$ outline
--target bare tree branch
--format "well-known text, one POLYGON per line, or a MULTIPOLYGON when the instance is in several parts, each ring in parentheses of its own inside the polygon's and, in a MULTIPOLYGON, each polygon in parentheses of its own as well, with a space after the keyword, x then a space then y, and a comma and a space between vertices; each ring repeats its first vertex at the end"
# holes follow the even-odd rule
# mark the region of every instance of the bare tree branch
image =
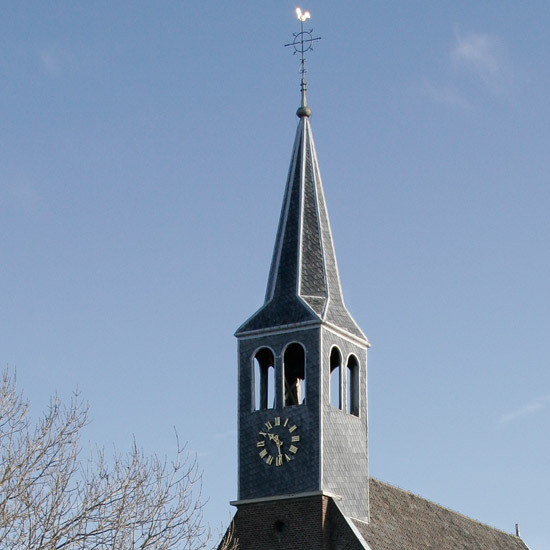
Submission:
MULTIPOLYGON (((130 550, 203 550, 210 544, 210 533, 203 523, 203 508, 201 490, 201 478, 196 460, 190 457, 176 435, 176 451, 173 460, 145 455, 135 441, 128 453, 115 453, 107 459, 103 449, 97 449, 83 460, 79 441, 82 428, 88 423, 88 408, 76 392, 67 407, 54 397, 44 415, 33 425, 28 416, 28 404, 17 391, 15 376, 4 370, 0 386, 0 548, 44 550, 93 550, 97 549, 130 550)), ((218 548, 236 550, 237 544, 229 530, 218 548)))

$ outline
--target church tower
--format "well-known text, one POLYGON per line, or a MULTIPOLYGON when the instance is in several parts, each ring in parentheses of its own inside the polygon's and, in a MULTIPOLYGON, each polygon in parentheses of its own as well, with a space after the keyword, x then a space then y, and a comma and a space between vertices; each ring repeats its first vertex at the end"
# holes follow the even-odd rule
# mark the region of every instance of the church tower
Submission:
POLYGON ((310 33, 304 32, 302 23, 302 32, 295 35, 295 45, 302 54, 302 101, 297 113, 299 119, 278 227, 264 305, 236 331, 239 352, 238 443, 239 463, 238 472, 239 500, 235 503, 240 509, 250 503, 279 502, 280 507, 286 499, 321 496, 336 500, 343 515, 366 521, 369 514, 367 424, 367 339, 344 305, 334 247, 310 122, 311 111, 306 102, 303 54, 307 49, 304 38, 312 40, 310 33))

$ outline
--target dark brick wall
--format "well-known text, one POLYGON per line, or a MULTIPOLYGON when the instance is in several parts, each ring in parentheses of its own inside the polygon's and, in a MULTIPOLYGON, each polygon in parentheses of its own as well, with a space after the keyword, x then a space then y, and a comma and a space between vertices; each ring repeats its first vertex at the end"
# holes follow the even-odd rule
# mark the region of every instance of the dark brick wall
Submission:
POLYGON ((328 541, 329 534, 325 528, 328 502, 326 498, 320 496, 309 498, 267 502, 240 506, 234 520, 234 535, 238 540, 240 550, 255 549, 269 550, 274 549, 297 550, 308 548, 320 550, 326 550, 330 549, 328 541))
POLYGON ((359 550, 364 548, 334 502, 328 496, 313 496, 240 505, 232 523, 234 537, 238 540, 238 550, 359 550))

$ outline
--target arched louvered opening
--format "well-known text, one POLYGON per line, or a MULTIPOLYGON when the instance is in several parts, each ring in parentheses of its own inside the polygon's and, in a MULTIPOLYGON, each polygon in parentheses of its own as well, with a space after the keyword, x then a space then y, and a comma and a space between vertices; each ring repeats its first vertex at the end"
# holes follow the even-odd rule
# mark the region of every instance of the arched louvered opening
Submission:
POLYGON ((359 416, 359 364, 357 358, 353 355, 351 355, 348 360, 347 367, 347 412, 352 415, 359 416))
POLYGON ((284 353, 284 406, 301 405, 305 400, 305 351, 302 345, 294 343, 288 346, 284 353))
POLYGON ((342 407, 342 395, 341 388, 342 384, 341 375, 341 353, 337 347, 333 347, 330 356, 330 403, 333 407, 341 409, 342 407))
POLYGON ((254 390, 254 410, 264 410, 274 407, 275 396, 274 355, 272 351, 268 348, 262 348, 256 352, 253 360, 254 366, 253 378, 254 390))

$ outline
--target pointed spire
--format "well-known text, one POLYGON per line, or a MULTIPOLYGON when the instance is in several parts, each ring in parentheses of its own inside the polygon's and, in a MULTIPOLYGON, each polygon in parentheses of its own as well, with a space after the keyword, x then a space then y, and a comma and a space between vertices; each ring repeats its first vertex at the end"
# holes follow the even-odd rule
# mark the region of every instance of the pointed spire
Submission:
POLYGON ((324 323, 345 332, 368 345, 368 340, 349 313, 344 304, 331 232, 318 163, 309 118, 312 110, 307 106, 306 86, 305 52, 312 50, 312 43, 321 38, 312 36, 313 30, 304 31, 304 23, 311 15, 297 7, 296 13, 301 25, 301 31, 294 34, 294 41, 284 46, 293 46, 294 54, 301 53, 301 104, 296 114, 300 118, 295 139, 266 293, 265 305, 238 329, 236 335, 299 325, 324 323))
POLYGON ((347 310, 344 304, 325 199, 308 115, 303 114, 299 121, 281 213, 267 288, 264 306, 237 330, 237 334, 304 324, 326 323, 367 343, 367 339, 347 310))

